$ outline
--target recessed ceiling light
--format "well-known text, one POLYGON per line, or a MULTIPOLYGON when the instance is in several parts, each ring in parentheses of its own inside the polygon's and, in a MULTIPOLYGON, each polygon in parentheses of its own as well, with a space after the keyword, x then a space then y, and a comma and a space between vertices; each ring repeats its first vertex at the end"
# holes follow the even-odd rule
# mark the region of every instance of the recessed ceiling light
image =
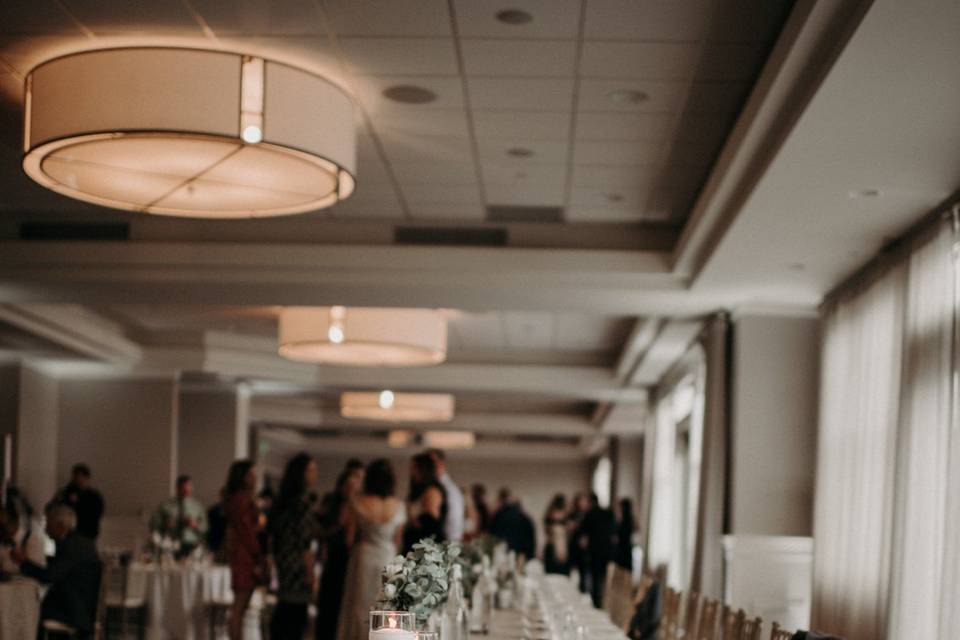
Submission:
POLYGON ((519 147, 515 147, 507 150, 507 154, 512 157, 519 158, 528 158, 534 155, 534 151, 528 148, 519 147))
POLYGON ((533 19, 532 15, 525 11, 517 9, 506 9, 498 12, 496 15, 497 20, 505 24, 514 25, 519 25, 526 24, 532 21, 533 19))
POLYGON ((423 104, 432 102, 437 99, 437 94, 426 88, 413 85, 396 85, 387 88, 381 93, 387 98, 393 101, 408 104, 423 104))
POLYGON ((607 98, 613 103, 627 105, 634 105, 642 103, 649 99, 649 95, 643 91, 630 89, 613 90, 607 94, 607 98))
POLYGON ((884 194, 880 189, 874 188, 864 188, 866 189, 853 190, 848 192, 848 197, 853 198, 876 198, 880 197, 884 194))

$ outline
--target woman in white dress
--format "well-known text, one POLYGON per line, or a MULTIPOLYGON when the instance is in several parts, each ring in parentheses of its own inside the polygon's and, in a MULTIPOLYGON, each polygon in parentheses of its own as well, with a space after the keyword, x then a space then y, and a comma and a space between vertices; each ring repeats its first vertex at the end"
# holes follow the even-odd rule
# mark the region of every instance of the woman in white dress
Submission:
POLYGON ((337 640, 366 640, 368 636, 369 612, 376 603, 381 584, 381 577, 384 566, 396 556, 399 538, 405 518, 403 505, 395 496, 395 475, 389 462, 381 458, 370 463, 365 472, 362 494, 354 500, 347 516, 346 529, 347 541, 351 548, 346 577, 343 600, 339 616, 337 640))

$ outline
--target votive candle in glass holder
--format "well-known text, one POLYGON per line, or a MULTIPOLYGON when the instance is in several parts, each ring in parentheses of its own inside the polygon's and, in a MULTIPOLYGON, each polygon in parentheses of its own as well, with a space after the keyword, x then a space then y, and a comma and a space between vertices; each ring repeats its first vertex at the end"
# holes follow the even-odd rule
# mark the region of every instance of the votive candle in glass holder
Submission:
POLYGON ((440 640, 440 634, 436 631, 426 631, 422 630, 416 632, 416 640, 440 640))
POLYGON ((416 640, 416 619, 414 613, 402 611, 370 611, 370 617, 369 640, 416 640))

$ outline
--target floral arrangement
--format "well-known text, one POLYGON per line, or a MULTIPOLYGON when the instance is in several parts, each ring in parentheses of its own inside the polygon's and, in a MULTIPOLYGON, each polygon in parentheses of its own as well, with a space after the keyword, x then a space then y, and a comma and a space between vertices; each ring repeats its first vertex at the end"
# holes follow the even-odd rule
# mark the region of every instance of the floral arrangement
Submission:
POLYGON ((431 537, 417 542, 406 556, 398 556, 384 568, 378 606, 385 609, 413 612, 421 623, 427 620, 432 612, 445 602, 449 586, 448 577, 450 570, 460 553, 460 544, 455 542, 437 543, 431 537))
POLYGON ((482 570, 483 557, 492 559, 494 548, 501 543, 500 539, 489 534, 485 534, 463 544, 460 555, 456 559, 457 563, 461 564, 465 597, 472 598, 473 591, 482 570))

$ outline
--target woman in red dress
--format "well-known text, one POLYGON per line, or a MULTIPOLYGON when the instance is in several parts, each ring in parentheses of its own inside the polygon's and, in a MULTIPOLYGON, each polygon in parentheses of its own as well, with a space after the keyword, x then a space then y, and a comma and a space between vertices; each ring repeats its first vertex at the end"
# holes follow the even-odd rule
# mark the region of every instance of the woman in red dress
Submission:
POLYGON ((249 460, 238 460, 232 464, 228 473, 224 510, 227 522, 226 543, 226 554, 231 573, 231 584, 234 596, 229 619, 229 636, 231 640, 242 640, 244 616, 254 590, 263 582, 265 572, 264 559, 257 535, 262 525, 259 512, 254 501, 254 493, 256 485, 256 472, 253 462, 249 460))

